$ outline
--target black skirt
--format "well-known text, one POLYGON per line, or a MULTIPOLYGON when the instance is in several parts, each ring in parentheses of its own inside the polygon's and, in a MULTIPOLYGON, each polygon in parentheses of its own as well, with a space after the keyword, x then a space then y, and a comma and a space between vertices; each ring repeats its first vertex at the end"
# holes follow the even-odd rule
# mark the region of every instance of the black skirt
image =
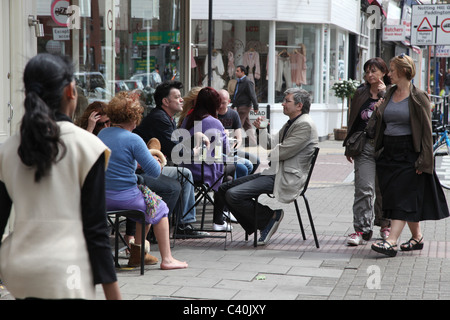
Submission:
POLYGON ((426 220, 439 220, 450 216, 446 199, 438 178, 433 169, 433 174, 424 173, 420 174, 416 174, 415 163, 419 155, 414 149, 411 135, 405 136, 386 136, 385 134, 383 141, 384 148, 377 161, 376 167, 377 175, 382 196, 383 214, 385 218, 395 220, 401 220, 411 222, 418 222, 426 220))

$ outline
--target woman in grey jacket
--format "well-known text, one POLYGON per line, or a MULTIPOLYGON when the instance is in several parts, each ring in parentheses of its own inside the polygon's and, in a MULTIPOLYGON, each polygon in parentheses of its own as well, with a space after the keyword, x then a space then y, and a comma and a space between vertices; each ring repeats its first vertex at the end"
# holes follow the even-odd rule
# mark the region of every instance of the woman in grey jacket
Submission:
POLYGON ((372 249, 377 252, 393 257, 397 254, 397 242, 406 223, 412 234, 411 239, 400 246, 401 251, 422 250, 424 243, 419 221, 430 220, 438 220, 449 216, 448 205, 433 166, 431 116, 430 101, 428 95, 414 86, 411 81, 415 74, 415 63, 409 56, 402 54, 391 59, 389 75, 394 86, 387 93, 384 101, 379 105, 375 149, 382 151, 377 161, 377 174, 382 194, 383 215, 391 220, 391 232, 388 238, 373 244, 372 249))
MULTIPOLYGON (((382 238, 386 238, 389 234, 389 220, 382 218, 381 211, 379 203, 381 203, 379 192, 376 192, 375 154, 373 137, 368 137, 362 153, 353 157, 347 155, 347 159, 350 163, 354 162, 355 182, 355 189, 353 209, 353 224, 355 232, 349 235, 347 239, 347 244, 353 246, 363 244, 371 238, 374 224, 381 227, 380 232, 382 238)), ((344 145, 353 133, 360 131, 364 131, 373 112, 375 104, 385 95, 386 86, 391 82, 387 76, 388 68, 385 62, 379 57, 369 59, 364 65, 365 77, 366 82, 356 92, 352 101, 348 125, 350 129, 344 143, 344 145)))

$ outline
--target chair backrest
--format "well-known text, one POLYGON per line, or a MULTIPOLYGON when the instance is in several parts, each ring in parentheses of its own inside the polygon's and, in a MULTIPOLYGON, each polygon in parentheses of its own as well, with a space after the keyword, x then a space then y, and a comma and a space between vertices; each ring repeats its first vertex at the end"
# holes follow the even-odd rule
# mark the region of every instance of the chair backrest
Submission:
POLYGON ((315 164, 320 150, 320 148, 316 146, 312 156, 309 170, 308 174, 303 190, 301 194, 302 195, 306 192, 310 179, 312 175, 315 164))

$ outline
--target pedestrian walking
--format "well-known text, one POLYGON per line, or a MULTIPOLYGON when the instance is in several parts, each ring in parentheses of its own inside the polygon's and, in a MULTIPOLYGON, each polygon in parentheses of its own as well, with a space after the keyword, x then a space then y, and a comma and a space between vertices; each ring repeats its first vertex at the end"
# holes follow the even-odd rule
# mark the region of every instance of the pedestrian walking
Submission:
POLYGON ((237 82, 235 90, 232 96, 232 107, 238 111, 240 118, 242 126, 248 137, 249 145, 254 147, 257 143, 256 138, 251 125, 249 117, 250 112, 253 105, 253 109, 256 113, 259 108, 255 90, 254 83, 247 78, 246 73, 246 69, 242 64, 236 67, 235 75, 236 73, 237 82))
POLYGON ((109 150, 96 136, 73 124, 71 120, 77 104, 77 93, 72 64, 67 58, 49 54, 40 54, 30 60, 26 66, 24 74, 25 96, 25 111, 19 132, 7 140, 0 148, 0 240, 3 234, 13 203, 15 211, 14 231, 0 245, 0 277, 8 290, 16 299, 95 299, 95 284, 102 284, 106 299, 121 299, 111 252, 105 206, 105 170, 110 154, 109 150))
POLYGON ((389 76, 394 86, 386 93, 384 101, 380 102, 378 109, 378 119, 375 146, 376 151, 383 149, 377 161, 376 168, 382 194, 382 204, 384 216, 391 219, 391 232, 387 239, 376 242, 371 246, 374 251, 393 257, 397 254, 397 243, 404 228, 407 223, 412 235, 410 240, 400 245, 402 251, 421 250, 424 245, 423 235, 420 226, 420 221, 429 220, 438 220, 450 216, 444 193, 434 170, 434 165, 432 147, 431 112, 429 96, 423 91, 415 87, 411 81, 415 75, 415 65, 413 59, 404 54, 391 58, 389 76))
MULTIPOLYGON (((371 239, 373 232, 373 228, 374 224, 381 227, 380 234, 383 239, 387 238, 390 231, 389 227, 390 223, 388 219, 383 218, 379 206, 375 206, 375 201, 381 202, 380 194, 376 193, 376 168, 374 142, 374 136, 369 136, 367 132, 365 142, 361 155, 353 156, 347 155, 347 159, 350 163, 354 163, 355 178, 354 183, 355 187, 353 209, 353 225, 355 232, 350 234, 347 239, 347 244, 354 246, 363 244, 371 239)), ((374 106, 384 95, 386 91, 386 85, 390 84, 387 65, 380 57, 370 58, 364 65, 365 77, 365 83, 356 91, 351 103, 351 107, 348 125, 349 130, 347 136, 344 140, 344 146, 352 135, 365 131, 374 111, 374 106)))

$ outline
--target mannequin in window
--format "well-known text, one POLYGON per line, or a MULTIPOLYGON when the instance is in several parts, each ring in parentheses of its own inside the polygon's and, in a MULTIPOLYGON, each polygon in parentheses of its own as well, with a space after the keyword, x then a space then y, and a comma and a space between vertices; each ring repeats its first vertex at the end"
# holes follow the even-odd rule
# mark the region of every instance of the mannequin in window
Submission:
MULTIPOLYGON (((219 50, 214 49, 212 52, 211 63, 212 76, 211 81, 211 85, 214 89, 219 90, 223 88, 225 84, 225 82, 222 77, 225 71, 224 66, 222 54, 219 50)), ((208 86, 208 67, 209 59, 206 55, 204 71, 205 69, 205 76, 203 82, 204 87, 208 86)))
POLYGON ((291 68, 290 55, 285 48, 278 54, 277 59, 277 68, 276 81, 276 85, 275 89, 280 92, 282 91, 283 79, 284 79, 286 86, 286 88, 291 88, 292 86, 291 73, 291 68))
POLYGON ((260 68, 260 62, 259 53, 254 50, 254 48, 250 48, 249 51, 245 52, 243 56, 243 65, 247 68, 248 72, 247 76, 249 80, 255 83, 255 79, 259 81, 261 73, 260 68))
POLYGON ((299 44, 300 49, 294 49, 294 51, 289 55, 291 67, 291 77, 293 84, 295 84, 299 87, 304 84, 306 84, 306 49, 304 44, 299 44))

